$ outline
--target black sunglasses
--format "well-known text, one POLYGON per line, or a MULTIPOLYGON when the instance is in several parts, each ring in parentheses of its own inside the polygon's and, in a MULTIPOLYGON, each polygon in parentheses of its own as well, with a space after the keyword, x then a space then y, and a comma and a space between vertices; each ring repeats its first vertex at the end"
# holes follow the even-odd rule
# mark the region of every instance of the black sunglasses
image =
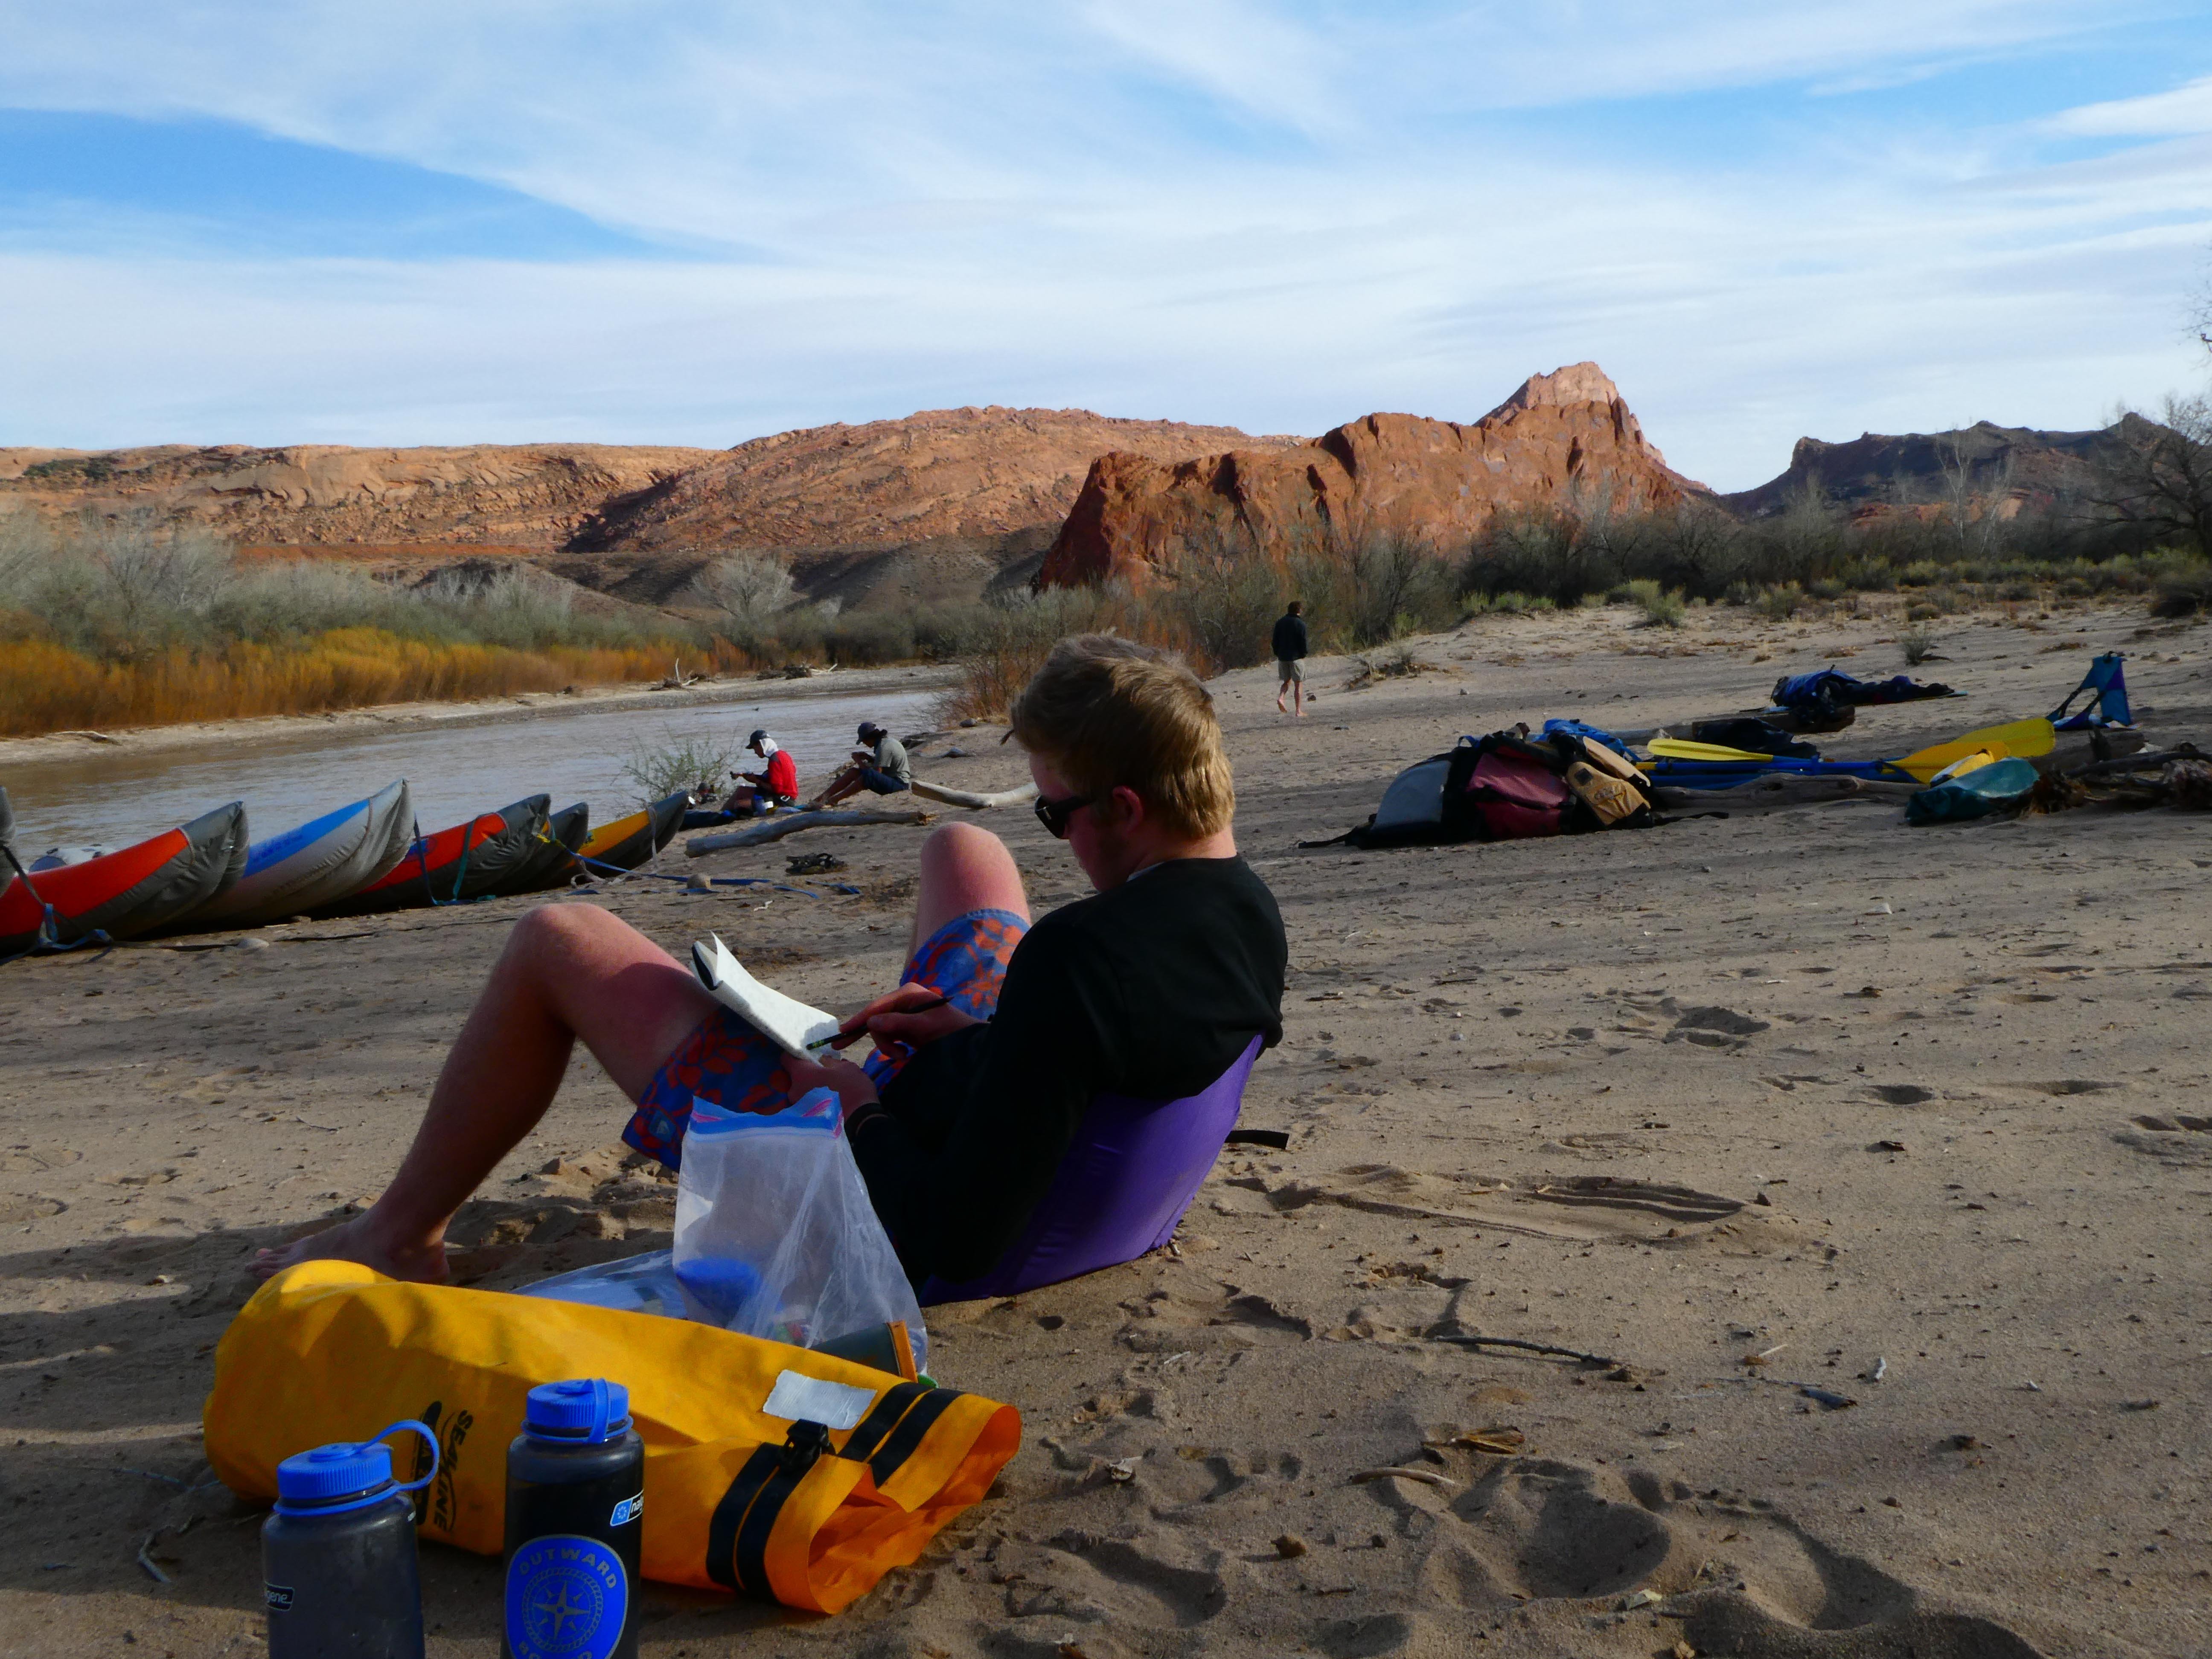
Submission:
POLYGON ((1093 796, 1071 796, 1054 800, 1040 796, 1034 803, 1034 811, 1038 820, 1051 836, 1057 839, 1066 839, 1073 814, 1095 802, 1093 796))

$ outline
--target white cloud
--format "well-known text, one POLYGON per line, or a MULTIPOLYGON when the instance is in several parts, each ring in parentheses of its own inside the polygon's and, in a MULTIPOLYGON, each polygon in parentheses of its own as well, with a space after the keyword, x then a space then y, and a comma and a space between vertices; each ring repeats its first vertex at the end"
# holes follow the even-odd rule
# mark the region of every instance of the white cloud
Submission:
POLYGON ((2036 131, 1960 130, 1934 94, 1914 129, 1749 147, 1717 134, 1705 161, 1658 159, 1630 143, 1567 147, 1509 112, 1817 76, 1909 76, 1948 55, 2023 51, 2120 15, 2123 0, 1841 0, 1374 6, 1103 0, 1073 9, 968 0, 929 8, 385 4, 161 10, 89 0, 17 30, 0 68, 0 101, 149 115, 201 114, 484 178, 708 251, 690 262, 543 265, 0 255, 0 304, 32 324, 0 339, 0 442, 656 441, 724 444, 778 428, 966 402, 1038 403, 1310 432, 1378 407, 1472 418, 1531 372, 1594 356, 1613 373, 1676 465, 1730 488, 1779 471, 1795 436, 1942 425, 1959 416, 2087 425, 2116 398, 2151 399, 2195 367, 2178 315, 2212 229, 2212 166, 2187 136, 2055 167, 2039 158, 2036 131))
POLYGON ((2081 137, 2165 137, 2212 133, 2212 76, 2207 76, 2167 92, 2080 106, 2055 116, 2046 124, 2054 131, 2081 137))

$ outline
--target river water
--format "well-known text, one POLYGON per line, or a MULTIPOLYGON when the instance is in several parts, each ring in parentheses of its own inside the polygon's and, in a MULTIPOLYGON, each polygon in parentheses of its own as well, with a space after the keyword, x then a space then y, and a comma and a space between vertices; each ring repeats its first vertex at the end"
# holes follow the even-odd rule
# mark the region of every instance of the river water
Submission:
POLYGON ((824 787, 854 744, 857 721, 872 718, 896 735, 926 728, 936 690, 818 693, 793 688, 753 700, 573 712, 552 702, 526 717, 382 731, 349 726, 134 753, 127 745, 98 748, 66 761, 11 765, 1 777, 18 817, 15 844, 27 858, 53 846, 122 848, 234 799, 246 801, 251 838, 261 841, 405 777, 419 824, 428 832, 531 794, 550 793, 555 810, 580 799, 589 803, 595 825, 635 810, 639 792, 623 775, 625 762, 641 747, 691 738, 739 749, 755 726, 764 726, 795 757, 803 795, 824 787))

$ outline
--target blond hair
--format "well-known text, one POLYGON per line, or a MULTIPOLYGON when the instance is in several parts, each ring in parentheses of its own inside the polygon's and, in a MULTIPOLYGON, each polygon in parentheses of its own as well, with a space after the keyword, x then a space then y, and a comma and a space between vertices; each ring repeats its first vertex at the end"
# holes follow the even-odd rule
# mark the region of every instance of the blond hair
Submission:
POLYGON ((1179 657, 1112 635, 1085 634, 1060 641, 1012 706, 1012 733, 1024 748, 1044 759, 1080 793, 1096 799, 1122 785, 1131 788, 1166 825, 1189 840, 1202 840, 1229 826, 1235 807, 1233 781, 1212 697, 1179 657))

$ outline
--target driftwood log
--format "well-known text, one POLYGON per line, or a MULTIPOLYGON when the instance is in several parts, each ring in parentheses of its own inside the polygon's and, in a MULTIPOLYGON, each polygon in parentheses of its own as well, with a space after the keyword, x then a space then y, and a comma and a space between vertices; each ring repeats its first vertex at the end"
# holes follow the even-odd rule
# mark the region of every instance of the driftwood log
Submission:
POLYGON ((1724 789, 1694 789, 1658 785, 1651 791, 1655 805, 1662 811, 1764 811, 1851 799, 1900 801, 1922 787, 1916 784, 1844 776, 1832 777, 1777 775, 1724 789))
POLYGON ((742 829, 695 836, 685 842, 685 855, 696 858, 713 852, 763 845, 805 830, 824 827, 862 827, 883 825, 915 825, 930 823, 932 815, 920 809, 894 812, 832 810, 781 813, 742 829))
POLYGON ((1010 790, 990 793, 981 793, 957 790, 915 778, 910 785, 912 793, 921 799, 948 805, 975 810, 987 810, 1029 805, 1039 793, 1034 782, 1010 790))
POLYGON ((2141 732, 2118 727, 2099 732, 2061 733, 2049 755, 2032 758, 2032 763, 2041 776, 2081 775, 2100 765, 2128 770, 2147 763, 2141 760, 2124 760, 2121 757, 2136 755, 2147 746, 2148 741, 2141 732), (2096 744, 2101 741, 2110 759, 2100 760, 2096 744))
MULTIPOLYGON (((2139 752, 2130 756, 2090 763, 2069 769, 2067 775, 2083 779, 2106 778, 2118 775, 2146 770, 2178 760, 2207 758, 2195 744, 2185 743, 2172 749, 2148 754, 2139 752)), ((2108 738, 2117 738, 2119 733, 2107 733, 2108 738)))

